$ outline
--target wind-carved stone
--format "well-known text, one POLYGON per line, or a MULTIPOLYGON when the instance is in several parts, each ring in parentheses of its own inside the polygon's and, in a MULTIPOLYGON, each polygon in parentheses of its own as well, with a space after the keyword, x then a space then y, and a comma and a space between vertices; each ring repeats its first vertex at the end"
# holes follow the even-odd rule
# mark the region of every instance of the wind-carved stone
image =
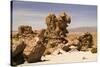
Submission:
POLYGON ((46 30, 47 44, 46 48, 47 47, 47 51, 44 51, 50 54, 52 53, 52 52, 48 50, 48 49, 52 50, 51 49, 55 50, 59 45, 60 44, 64 43, 62 44, 64 44, 68 42, 65 38, 67 33, 68 33, 67 26, 68 28, 68 24, 70 24, 71 20, 71 18, 64 12, 63 12, 57 17, 56 18, 55 14, 50 13, 46 18, 47 29, 46 30))
POLYGON ((46 20, 47 28, 39 31, 40 30, 34 31, 32 31, 32 27, 30 26, 25 26, 23 25, 18 27, 18 33, 16 33, 16 34, 12 36, 12 40, 14 40, 12 44, 12 49, 11 47, 12 51, 11 52, 12 54, 11 59, 12 57, 11 64, 12 65, 17 65, 21 63, 25 63, 23 62, 26 61, 29 63, 40 61, 42 56, 45 52, 49 54, 50 54, 60 46, 63 46, 58 44, 64 44, 68 42, 64 37, 65 37, 68 32, 67 28, 69 23, 71 22, 71 20, 69 16, 64 12, 62 13, 61 13, 57 18, 55 14, 50 13, 46 18, 46 20), (44 49, 48 48, 47 49, 47 50, 44 49), (20 58, 21 60, 21 61, 19 60, 20 58), (18 38, 18 42, 17 40, 18 38))
POLYGON ((56 18, 55 14, 49 14, 46 18, 47 29, 47 33, 50 33, 48 34, 50 38, 51 37, 59 37, 64 36, 62 37, 66 36, 66 33, 68 33, 68 30, 66 29, 68 26, 69 23, 70 25, 71 19, 65 12, 63 12, 57 17, 56 18))
POLYGON ((46 18, 47 30, 47 34, 49 37, 54 36, 55 36, 55 32, 57 19, 55 15, 55 14, 50 13, 46 18))
POLYGON ((26 47, 23 52, 25 60, 29 63, 40 61, 43 54, 45 50, 44 42, 45 38, 44 40, 44 34, 45 30, 40 30, 42 31, 38 34, 39 35, 35 37, 30 39, 30 38, 25 40, 26 45, 27 43, 26 47))
POLYGON ((57 20, 58 18, 58 22, 56 24, 56 30, 58 34, 59 32, 59 35, 66 36, 66 32, 67 34, 68 32, 67 28, 68 26, 69 23, 70 25, 71 19, 65 12, 63 12, 58 16, 57 20))
POLYGON ((78 47, 79 50, 86 51, 89 49, 87 48, 92 48, 93 46, 93 38, 92 33, 91 35, 88 31, 87 33, 83 33, 85 34, 79 37, 80 45, 78 47))
POLYGON ((24 35, 28 34, 32 34, 33 33, 32 28, 31 26, 27 26, 21 25, 23 26, 19 26, 18 29, 18 33, 22 35, 22 34, 26 34, 24 35))

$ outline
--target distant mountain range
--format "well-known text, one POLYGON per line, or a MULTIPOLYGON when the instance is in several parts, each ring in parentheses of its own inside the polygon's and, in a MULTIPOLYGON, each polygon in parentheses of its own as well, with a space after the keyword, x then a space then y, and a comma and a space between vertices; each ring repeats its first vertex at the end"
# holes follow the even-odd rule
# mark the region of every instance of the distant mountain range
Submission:
POLYGON ((76 28, 68 29, 70 33, 71 32, 97 32, 97 27, 80 27, 76 28))

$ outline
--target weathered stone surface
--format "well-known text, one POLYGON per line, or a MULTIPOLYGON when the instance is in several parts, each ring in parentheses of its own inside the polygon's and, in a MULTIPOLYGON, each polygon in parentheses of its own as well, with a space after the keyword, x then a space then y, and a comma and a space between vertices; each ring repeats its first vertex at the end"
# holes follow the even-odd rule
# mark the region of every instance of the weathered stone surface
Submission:
POLYGON ((66 29, 68 26, 69 23, 70 25, 71 19, 65 12, 63 12, 58 16, 57 20, 58 18, 58 22, 56 23, 58 28, 59 28, 59 34, 63 36, 63 37, 67 35, 65 34, 68 33, 68 30, 66 29))
POLYGON ((79 37, 80 44, 78 48, 78 49, 83 51, 87 51, 87 49, 92 47, 93 45, 93 39, 92 34, 91 34, 87 32, 88 33, 83 33, 85 34, 79 37))
POLYGON ((30 38, 29 38, 24 41, 27 45, 23 52, 25 60, 30 63, 40 61, 41 60, 41 56, 42 56, 46 48, 45 48, 44 44, 43 40, 44 42, 44 34, 45 30, 43 30, 39 33, 38 37, 30 38))
POLYGON ((68 32, 67 28, 68 26, 69 23, 70 25, 71 19, 65 12, 62 12, 57 18, 56 15, 51 13, 52 14, 49 14, 46 18, 47 29, 46 30, 46 35, 44 35, 48 38, 46 39, 47 41, 46 49, 48 50, 44 51, 48 53, 48 54, 52 54, 52 52, 58 48, 62 48, 58 46, 62 43, 63 43, 63 45, 67 43, 68 41, 63 37, 66 37, 66 35, 68 32), (51 51, 52 48, 53 51, 51 51))
POLYGON ((72 49, 68 46, 64 46, 62 49, 67 52, 71 50, 72 49))
POLYGON ((11 58, 11 65, 14 66, 21 64, 23 64, 25 62, 22 51, 21 53, 20 53, 13 57, 12 55, 11 58))
POLYGON ((50 14, 46 17, 47 31, 47 36, 50 37, 54 37, 52 38, 56 37, 54 38, 58 37, 62 37, 66 36, 66 35, 68 32, 69 31, 65 28, 67 28, 69 23, 71 22, 71 18, 64 12, 63 12, 57 17, 56 18, 55 14, 50 14))
POLYGON ((12 42, 12 55, 13 57, 17 55, 22 52, 23 52, 24 48, 25 50, 26 44, 24 43, 25 42, 20 39, 16 40, 18 39, 13 39, 12 42))
POLYGON ((12 32, 11 35, 12 38, 18 38, 19 37, 18 32, 12 32))
POLYGON ((20 39, 14 39, 13 37, 12 42, 11 55, 11 65, 17 65, 23 63, 24 63, 23 52, 24 48, 25 50, 26 44, 20 39))
POLYGON ((70 40, 65 44, 64 45, 62 49, 67 52, 71 50, 76 49, 77 51, 77 49, 80 44, 79 40, 75 39, 71 40, 70 40), (76 48, 73 48, 74 47, 76 48))
POLYGON ((97 53, 97 48, 92 48, 91 52, 93 53, 97 53))
POLYGON ((27 40, 26 43, 27 45, 23 52, 25 60, 30 63, 40 61, 41 60, 41 56, 42 56, 45 50, 45 46, 43 44, 39 39, 40 38, 36 37, 30 40, 27 40))
POLYGON ((27 26, 21 25, 23 26, 19 26, 18 29, 18 33, 22 35, 23 34, 29 34, 33 33, 32 28, 31 26, 27 26))
POLYGON ((23 25, 18 27, 18 32, 17 34, 12 36, 12 38, 18 39, 18 41, 16 41, 13 43, 11 44, 13 44, 11 50, 12 48, 12 65, 18 65, 20 63, 24 63, 22 62, 27 61, 29 63, 36 62, 41 60, 41 56, 45 53, 48 54, 52 54, 56 49, 61 48, 64 46, 59 44, 66 44, 68 41, 64 38, 68 32, 67 28, 69 23, 71 22, 71 18, 64 12, 62 13, 61 13, 57 18, 55 14, 51 13, 46 17, 46 22, 47 28, 42 30, 38 30, 32 31, 32 27, 30 26, 25 26, 23 25))
POLYGON ((66 39, 62 38, 52 38, 48 39, 48 42, 46 44, 46 49, 44 55, 48 54, 46 55, 51 54, 53 53, 53 52, 59 48, 60 48, 61 50, 65 43, 66 44, 68 41, 66 39))

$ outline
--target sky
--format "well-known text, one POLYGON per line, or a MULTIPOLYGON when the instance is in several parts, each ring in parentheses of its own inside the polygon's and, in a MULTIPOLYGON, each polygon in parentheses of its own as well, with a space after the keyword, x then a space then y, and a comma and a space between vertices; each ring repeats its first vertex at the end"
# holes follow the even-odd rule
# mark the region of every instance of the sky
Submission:
POLYGON ((37 29, 46 28, 45 17, 46 19, 46 17, 49 13, 53 13, 57 16, 62 12, 66 12, 70 17, 71 15, 71 23, 70 23, 68 28, 72 28, 85 27, 96 27, 97 25, 97 6, 93 5, 79 5, 71 4, 51 3, 35 2, 18 1, 13 1, 12 16, 12 27, 14 31, 18 29, 18 26, 23 25, 28 25, 32 26, 33 29, 37 29))

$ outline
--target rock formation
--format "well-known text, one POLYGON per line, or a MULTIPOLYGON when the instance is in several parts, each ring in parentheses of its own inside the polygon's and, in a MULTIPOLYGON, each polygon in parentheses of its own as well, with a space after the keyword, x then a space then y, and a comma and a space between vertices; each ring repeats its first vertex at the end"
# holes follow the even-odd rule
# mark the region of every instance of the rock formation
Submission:
POLYGON ((46 48, 45 47, 43 41, 45 40, 43 39, 44 37, 43 38, 44 31, 43 31, 38 35, 40 36, 29 39, 26 39, 25 42, 27 45, 23 52, 25 60, 29 63, 36 62, 41 60, 41 56, 42 56, 46 48))
POLYGON ((29 34, 33 33, 32 28, 31 26, 27 26, 21 25, 23 26, 19 26, 18 29, 18 33, 22 35, 23 34, 29 34))
POLYGON ((20 40, 13 39, 12 42, 12 55, 13 57, 17 55, 22 52, 23 52, 24 48, 25 50, 26 44, 23 42, 25 41, 23 41, 19 39, 20 40))
POLYGON ((24 62, 25 61, 27 61, 29 63, 40 61, 43 54, 47 53, 48 54, 52 54, 52 52, 58 48, 63 48, 64 44, 66 44, 68 41, 63 37, 66 37, 66 35, 68 32, 67 28, 69 23, 71 22, 71 18, 64 12, 62 12, 57 18, 56 15, 51 13, 46 17, 46 22, 47 28, 42 30, 38 31, 37 30, 33 31, 31 26, 25 26, 23 25, 18 27, 18 33, 16 33, 16 34, 12 36, 12 49, 11 47, 12 51, 11 49, 12 56, 11 57, 12 61, 12 65, 17 65, 24 62), (19 60, 21 57, 21 61, 19 60))
POLYGON ((12 52, 11 57, 11 65, 17 65, 23 63, 24 63, 24 61, 30 62, 28 63, 35 62, 41 60, 41 57, 45 50, 45 45, 44 47, 45 41, 44 43, 45 38, 44 34, 45 30, 41 30, 40 33, 37 34, 37 36, 32 36, 34 35, 33 31, 32 31, 30 26, 20 26, 19 29, 18 33, 12 37, 12 41, 10 42, 12 42, 11 49, 11 54, 12 52))
POLYGON ((64 12, 62 12, 57 18, 54 13, 53 15, 52 13, 47 16, 46 18, 46 22, 47 26, 46 33, 47 41, 48 41, 46 45, 48 46, 46 46, 47 50, 47 51, 44 51, 48 53, 48 50, 50 48, 49 54, 52 54, 50 53, 52 48, 52 50, 54 50, 58 48, 58 45, 63 43, 64 44, 68 42, 64 37, 66 37, 66 35, 68 32, 67 28, 69 23, 71 22, 71 18, 64 12))
POLYGON ((79 37, 80 45, 78 47, 79 50, 86 51, 87 49, 92 47, 93 45, 93 40, 92 33, 91 35, 88 31, 87 33, 83 33, 85 34, 79 37))
POLYGON ((58 33, 63 36, 64 38, 66 35, 67 32, 68 34, 67 26, 68 28, 68 24, 70 24, 71 20, 71 18, 64 12, 63 12, 58 16, 57 20, 58 18, 58 22, 55 24, 57 24, 57 28, 56 29, 57 33, 58 33), (59 28, 59 29, 58 30, 58 28, 59 28), (60 32, 58 32, 58 31, 59 31, 60 32))
POLYGON ((67 28, 69 23, 71 22, 71 18, 64 12, 63 12, 57 17, 56 18, 55 14, 50 14, 46 17, 47 31, 47 35, 52 38, 53 38, 56 37, 54 38, 61 37, 67 36, 66 35, 68 32, 67 28), (48 33, 49 33, 49 34, 48 35, 48 33))
MULTIPOLYGON (((90 33, 86 33, 78 38, 79 39, 76 39, 72 41, 68 41, 68 40, 64 38, 67 37, 68 31, 67 27, 69 26, 67 25, 71 23, 71 19, 70 16, 69 16, 64 12, 63 12, 57 16, 56 15, 52 13, 48 14, 48 15, 45 20, 45 22, 47 26, 47 28, 45 29, 39 30, 35 30, 33 31, 31 26, 25 26, 23 25, 18 27, 18 32, 14 34, 12 32, 11 45, 11 65, 17 65, 25 62, 26 60, 28 63, 32 63, 35 62, 40 61, 42 56, 48 55, 54 53, 52 52, 59 54, 61 54, 67 52, 71 50, 74 51, 76 49, 80 50, 85 51, 89 48, 91 48, 93 45, 93 38, 91 34, 90 33)), ((97 52, 97 48, 93 48, 91 51, 92 53, 96 53, 97 52)))
POLYGON ((24 43, 25 42, 20 39, 17 39, 13 38, 11 44, 12 42, 11 49, 11 65, 16 65, 20 64, 24 62, 23 53, 24 50, 26 46, 26 44, 24 43))

